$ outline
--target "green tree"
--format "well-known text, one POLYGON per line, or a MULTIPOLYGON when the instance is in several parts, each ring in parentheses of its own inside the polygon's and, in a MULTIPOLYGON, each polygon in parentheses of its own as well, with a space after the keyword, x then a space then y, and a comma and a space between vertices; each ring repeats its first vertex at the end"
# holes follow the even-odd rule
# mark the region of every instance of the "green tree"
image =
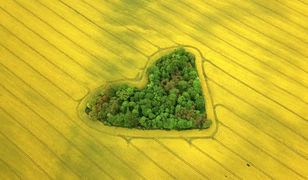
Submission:
POLYGON ((188 88, 188 84, 187 81, 182 80, 178 82, 177 87, 179 90, 183 92, 184 91, 188 88))
POLYGON ((195 103, 196 109, 201 111, 202 112, 206 111, 205 110, 205 102, 203 96, 199 96, 196 100, 195 103))

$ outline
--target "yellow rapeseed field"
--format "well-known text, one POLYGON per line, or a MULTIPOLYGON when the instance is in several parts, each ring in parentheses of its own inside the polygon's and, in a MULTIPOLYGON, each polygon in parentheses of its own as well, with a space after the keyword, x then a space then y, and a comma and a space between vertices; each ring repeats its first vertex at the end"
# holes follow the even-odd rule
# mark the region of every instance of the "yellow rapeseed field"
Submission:
POLYGON ((0 179, 181 179, 308 179, 308 174, 308 0, 128 0, 0 0, 0 179), (138 130, 131 130, 127 134, 114 129, 106 131, 100 122, 86 122, 80 115, 80 104, 107 81, 138 78, 154 53, 174 46, 184 46, 200 52, 204 58, 199 61, 198 68, 204 71, 201 79, 211 98, 207 98, 209 110, 215 114, 214 128, 193 133, 193 131, 170 132, 172 135, 144 134, 138 130))

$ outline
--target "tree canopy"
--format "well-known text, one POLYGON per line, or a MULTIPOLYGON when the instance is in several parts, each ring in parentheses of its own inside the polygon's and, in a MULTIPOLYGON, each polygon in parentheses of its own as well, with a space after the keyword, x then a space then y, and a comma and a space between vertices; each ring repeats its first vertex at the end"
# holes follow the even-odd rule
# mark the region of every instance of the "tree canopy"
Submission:
POLYGON ((149 129, 161 129, 170 130, 175 129, 179 130, 199 128, 200 129, 210 127, 211 121, 207 119, 205 105, 205 100, 202 92, 201 85, 195 65, 195 57, 192 53, 188 52, 183 48, 178 48, 170 53, 159 58, 154 64, 147 69, 148 83, 144 88, 140 89, 123 84, 111 86, 105 89, 98 95, 91 99, 87 104, 85 111, 91 118, 101 121, 106 125, 130 128, 149 129))

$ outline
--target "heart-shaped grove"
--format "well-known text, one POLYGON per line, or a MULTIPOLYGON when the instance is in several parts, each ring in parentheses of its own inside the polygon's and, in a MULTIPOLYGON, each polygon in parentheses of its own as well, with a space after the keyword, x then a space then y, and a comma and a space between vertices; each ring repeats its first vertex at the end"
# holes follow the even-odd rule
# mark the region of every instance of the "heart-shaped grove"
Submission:
POLYGON ((184 47, 174 47, 161 50, 153 54, 139 77, 134 80, 123 80, 108 82, 90 94, 83 100, 78 108, 79 114, 86 124, 95 129, 107 134, 129 137, 185 137, 189 138, 194 137, 211 137, 217 131, 216 116, 213 106, 202 62, 203 57, 199 50, 192 47, 186 46, 184 47), (96 124, 101 121, 103 125, 96 124))

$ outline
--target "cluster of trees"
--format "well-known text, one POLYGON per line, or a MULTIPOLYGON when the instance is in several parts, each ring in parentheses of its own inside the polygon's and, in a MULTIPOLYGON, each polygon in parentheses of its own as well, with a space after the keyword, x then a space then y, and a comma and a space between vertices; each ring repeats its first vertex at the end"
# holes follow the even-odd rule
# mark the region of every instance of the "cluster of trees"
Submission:
POLYGON ((126 86, 128 85, 118 85, 107 88, 97 96, 89 101, 85 110, 90 117, 101 121, 107 125, 131 128, 150 129, 163 129, 170 130, 175 129, 180 130, 196 128, 208 128, 212 122, 206 118, 205 101, 202 92, 200 81, 195 66, 195 59, 194 55, 186 51, 182 48, 179 48, 157 60, 155 64, 148 68, 147 72, 149 83, 142 89, 126 86))

